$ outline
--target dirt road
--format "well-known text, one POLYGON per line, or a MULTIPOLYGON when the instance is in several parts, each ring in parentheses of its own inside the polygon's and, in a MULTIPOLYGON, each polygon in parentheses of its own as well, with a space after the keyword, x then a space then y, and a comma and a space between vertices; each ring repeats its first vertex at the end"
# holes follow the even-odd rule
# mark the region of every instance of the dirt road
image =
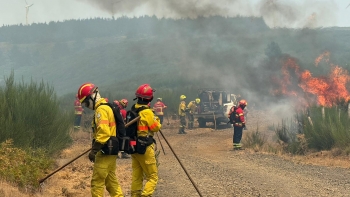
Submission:
MULTIPOLYGON (((255 153, 251 150, 232 151, 232 129, 214 130, 209 128, 192 130, 185 135, 178 135, 175 123, 173 128, 164 128, 162 132, 194 181, 203 197, 264 196, 350 196, 350 168, 339 168, 297 163, 272 154, 255 153)), ((90 196, 90 183, 93 164, 88 161, 87 156, 83 156, 47 180, 43 185, 42 192, 33 196, 40 197, 54 197, 58 196, 75 197, 85 197, 90 196)), ((159 181, 154 197, 195 197, 199 195, 163 139, 161 139, 166 154, 161 153, 159 157, 159 181)), ((131 165, 131 159, 117 159, 117 174, 125 195, 130 197, 131 165)), ((89 136, 82 133, 82 136, 76 136, 76 141, 72 147, 64 151, 58 161, 60 166, 88 148, 91 140, 85 136, 89 136)), ((157 150, 161 149, 159 141, 157 150)), ((20 197, 29 195, 15 195, 20 197)), ((244 132, 253 132, 249 130, 244 132)))
MULTIPOLYGON (((171 130, 165 129, 162 131, 196 184, 202 196, 209 197, 252 196, 350 196, 350 173, 349 169, 298 164, 277 156, 258 153, 252 153, 248 150, 232 151, 232 129, 221 130, 199 129, 192 131, 188 131, 188 135, 182 135, 176 134, 176 129, 171 130)), ((163 140, 162 142, 165 147, 166 155, 161 154, 160 159, 159 173, 160 179, 155 196, 164 197, 193 197, 199 196, 184 172, 163 140)))

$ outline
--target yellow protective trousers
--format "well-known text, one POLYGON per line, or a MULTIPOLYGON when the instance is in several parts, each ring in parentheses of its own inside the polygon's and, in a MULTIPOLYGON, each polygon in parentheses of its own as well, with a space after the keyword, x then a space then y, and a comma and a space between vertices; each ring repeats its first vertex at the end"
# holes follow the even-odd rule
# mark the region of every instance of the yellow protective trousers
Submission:
POLYGON ((158 170, 156 162, 154 147, 154 144, 150 144, 146 149, 146 150, 145 154, 140 154, 136 153, 131 155, 132 159, 132 174, 131 195, 133 197, 148 197, 152 196, 155 190, 158 180, 158 170), (143 188, 143 179, 147 180, 143 188))
POLYGON ((124 197, 121 187, 117 179, 116 174, 116 163, 117 155, 103 155, 100 151, 96 154, 91 183, 91 193, 92 197, 103 197, 104 195, 104 190, 106 186, 106 189, 109 193, 111 197, 124 197))

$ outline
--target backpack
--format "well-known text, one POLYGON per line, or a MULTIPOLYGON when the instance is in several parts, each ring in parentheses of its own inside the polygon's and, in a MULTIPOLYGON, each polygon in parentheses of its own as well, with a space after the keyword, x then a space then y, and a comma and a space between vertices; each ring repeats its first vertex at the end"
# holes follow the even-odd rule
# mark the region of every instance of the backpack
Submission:
POLYGON ((101 105, 107 105, 112 109, 116 124, 116 136, 112 136, 108 139, 106 144, 102 147, 101 151, 105 154, 110 155, 118 155, 118 152, 123 149, 121 149, 121 145, 120 143, 122 136, 125 136, 125 128, 123 120, 120 113, 120 108, 117 106, 110 103, 101 103, 101 105))
POLYGON ((230 114, 229 118, 229 122, 232 124, 236 123, 235 122, 235 118, 237 113, 236 114, 236 110, 239 108, 235 106, 232 106, 230 110, 229 116, 230 114))
MULTIPOLYGON (((137 121, 127 127, 126 130, 125 137, 121 138, 120 143, 120 149, 129 154, 137 153, 141 153, 137 150, 141 147, 136 145, 140 143, 137 143, 137 125, 138 125, 137 121)), ((126 124, 133 120, 137 117, 139 116, 139 112, 145 109, 147 109, 147 107, 143 107, 145 106, 136 109, 134 104, 131 109, 132 110, 128 110, 126 114, 126 124)))
MULTIPOLYGON (((147 108, 143 106, 139 108, 136 109, 134 104, 131 108, 131 110, 128 110, 126 114, 126 124, 133 120, 134 119, 139 116, 139 112, 147 108)), ((134 123, 130 125, 126 128, 126 136, 130 138, 131 139, 136 139, 137 137, 137 122, 134 123)))

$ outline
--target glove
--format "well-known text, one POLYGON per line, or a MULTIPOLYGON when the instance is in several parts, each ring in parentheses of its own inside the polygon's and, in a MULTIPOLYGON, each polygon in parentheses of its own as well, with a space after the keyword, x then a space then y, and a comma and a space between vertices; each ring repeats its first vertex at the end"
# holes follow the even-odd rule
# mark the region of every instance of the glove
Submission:
POLYGON ((96 141, 95 141, 92 146, 92 148, 88 156, 90 161, 93 162, 95 162, 95 156, 97 153, 98 152, 99 152, 104 145, 96 141))

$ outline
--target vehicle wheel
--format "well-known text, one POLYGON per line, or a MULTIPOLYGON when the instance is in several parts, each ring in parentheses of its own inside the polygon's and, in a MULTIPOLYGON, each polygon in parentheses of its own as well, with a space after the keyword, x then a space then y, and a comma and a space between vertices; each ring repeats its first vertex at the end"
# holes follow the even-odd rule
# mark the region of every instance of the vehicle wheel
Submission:
POLYGON ((206 127, 206 123, 204 119, 198 119, 199 127, 201 128, 205 128, 206 127))

